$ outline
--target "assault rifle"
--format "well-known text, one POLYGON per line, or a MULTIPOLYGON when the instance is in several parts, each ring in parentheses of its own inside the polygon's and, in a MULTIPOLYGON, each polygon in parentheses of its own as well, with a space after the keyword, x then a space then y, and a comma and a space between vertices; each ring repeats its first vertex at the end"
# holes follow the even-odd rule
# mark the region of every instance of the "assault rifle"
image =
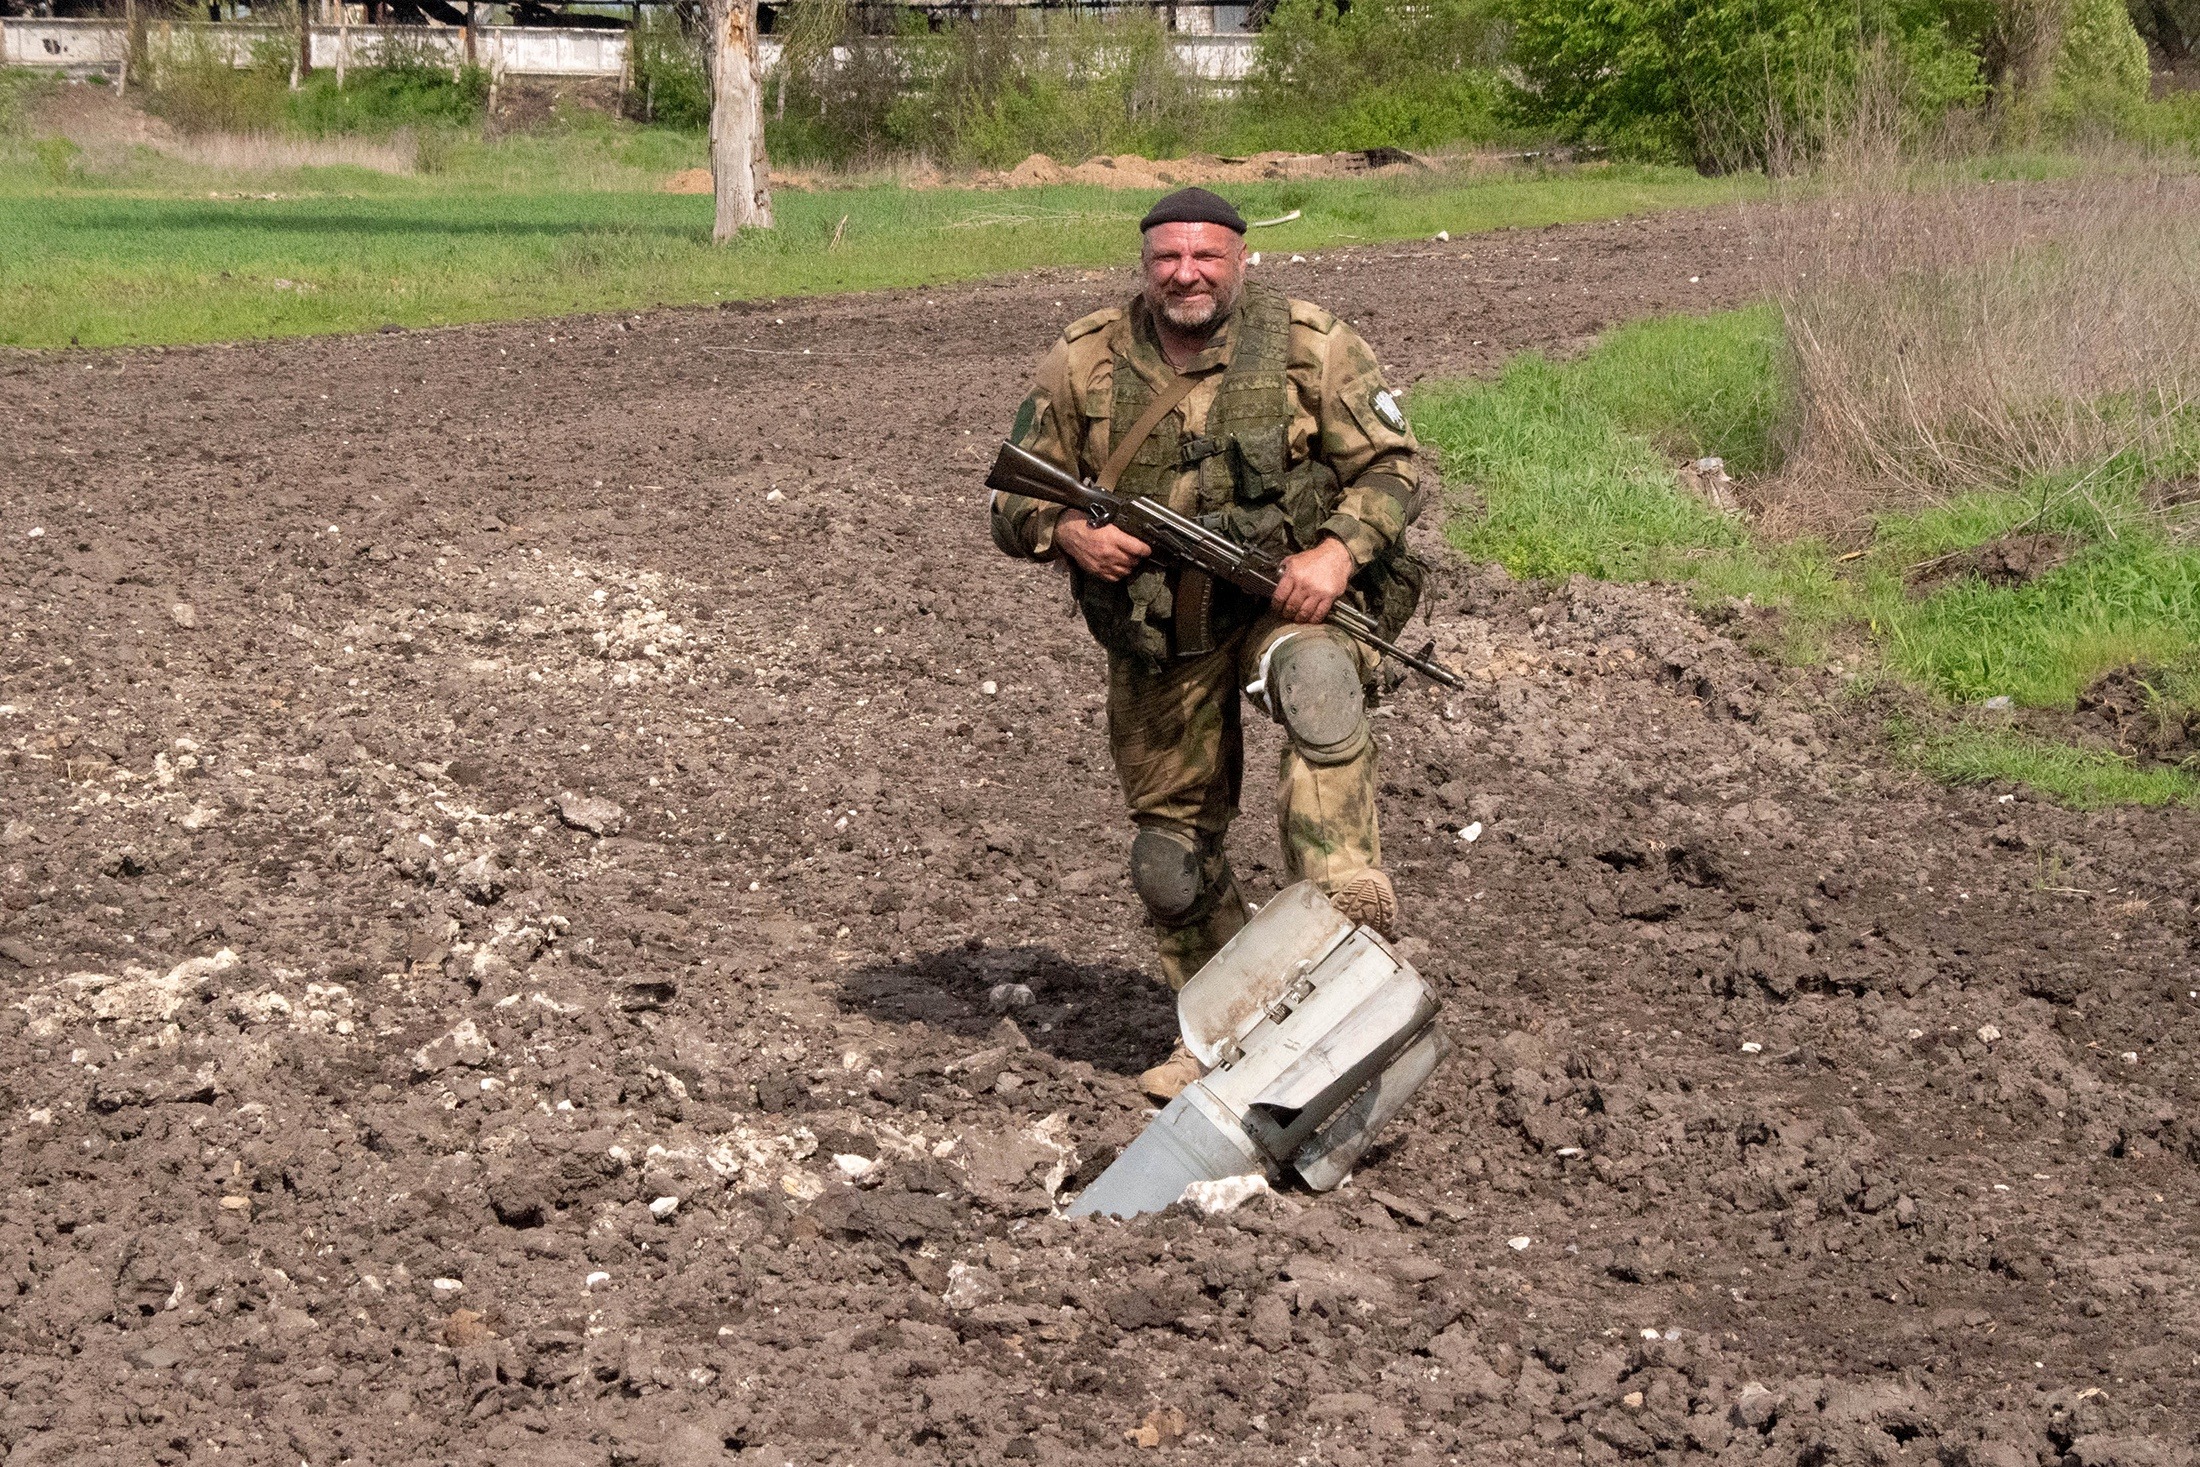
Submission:
MULTIPOLYGON (((1162 559, 1206 572, 1268 602, 1281 580, 1281 560, 1264 550, 1242 545, 1153 499, 1118 495, 1081 481, 1012 443, 1004 443, 987 479, 993 491, 1056 503, 1083 513, 1095 527, 1111 524, 1151 546, 1162 559)), ((1422 655, 1410 654, 1382 637, 1375 622, 1361 610, 1340 600, 1331 609, 1324 622, 1445 687, 1462 692, 1467 685, 1456 675, 1422 655)))

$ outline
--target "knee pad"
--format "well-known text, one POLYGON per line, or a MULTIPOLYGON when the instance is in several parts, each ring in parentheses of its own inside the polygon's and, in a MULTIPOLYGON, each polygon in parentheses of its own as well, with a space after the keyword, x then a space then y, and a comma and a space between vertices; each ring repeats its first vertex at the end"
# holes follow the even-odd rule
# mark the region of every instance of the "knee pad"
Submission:
POLYGON ((1342 764, 1360 756, 1369 744, 1366 699, 1357 658, 1336 636, 1289 636, 1273 649, 1267 677, 1269 703, 1298 753, 1312 764, 1323 765, 1342 764))
POLYGON ((1130 867, 1134 889, 1153 917, 1164 922, 1180 921, 1194 912, 1207 892, 1204 853, 1197 837, 1165 827, 1140 825, 1131 846, 1130 867))

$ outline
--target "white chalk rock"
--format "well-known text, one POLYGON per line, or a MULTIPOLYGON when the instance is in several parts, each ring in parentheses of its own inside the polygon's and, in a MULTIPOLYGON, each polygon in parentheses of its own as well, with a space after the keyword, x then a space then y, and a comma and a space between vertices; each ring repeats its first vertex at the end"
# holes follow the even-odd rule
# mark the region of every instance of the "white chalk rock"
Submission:
POLYGON ((1213 1216, 1234 1211, 1255 1197, 1270 1194, 1272 1189, 1266 1177, 1258 1173, 1231 1177, 1196 1181, 1187 1185, 1179 1201, 1197 1207, 1204 1215, 1213 1216))
POLYGON ((415 1079, 426 1078, 456 1066, 479 1067, 487 1064, 494 1054, 493 1048, 472 1019, 462 1020, 450 1031, 413 1053, 412 1062, 415 1079))

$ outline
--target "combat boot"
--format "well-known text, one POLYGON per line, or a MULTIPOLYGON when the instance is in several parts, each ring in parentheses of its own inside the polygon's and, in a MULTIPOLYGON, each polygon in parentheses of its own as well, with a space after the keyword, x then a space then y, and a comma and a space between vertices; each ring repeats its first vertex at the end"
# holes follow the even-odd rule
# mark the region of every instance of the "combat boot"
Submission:
POLYGON ((1152 1099, 1165 1103, 1174 1099, 1187 1087, 1204 1076, 1206 1068, 1184 1045, 1178 1044, 1168 1059, 1142 1073, 1139 1080, 1141 1090, 1152 1099))
POLYGON ((1336 910, 1353 922, 1371 928, 1386 940, 1395 940, 1398 935, 1398 901, 1390 879, 1381 870, 1370 867, 1353 874, 1329 898, 1336 910))

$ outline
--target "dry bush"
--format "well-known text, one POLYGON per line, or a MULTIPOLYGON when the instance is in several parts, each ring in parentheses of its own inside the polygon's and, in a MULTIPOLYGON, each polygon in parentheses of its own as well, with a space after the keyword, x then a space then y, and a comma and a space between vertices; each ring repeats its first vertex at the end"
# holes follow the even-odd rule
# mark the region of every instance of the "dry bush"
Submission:
POLYGON ((2180 434, 2189 444, 2200 385, 2200 181, 2189 174, 2107 161, 2080 178, 1986 184, 1959 163, 1921 163, 1868 115, 1806 178, 1794 181, 1760 221, 1789 338, 1796 407, 1772 515, 1802 528, 1856 528, 1872 510, 1938 503, 1963 492, 2010 489, 2041 476, 2073 476, 2116 456, 2149 467, 2172 462, 2180 434))

